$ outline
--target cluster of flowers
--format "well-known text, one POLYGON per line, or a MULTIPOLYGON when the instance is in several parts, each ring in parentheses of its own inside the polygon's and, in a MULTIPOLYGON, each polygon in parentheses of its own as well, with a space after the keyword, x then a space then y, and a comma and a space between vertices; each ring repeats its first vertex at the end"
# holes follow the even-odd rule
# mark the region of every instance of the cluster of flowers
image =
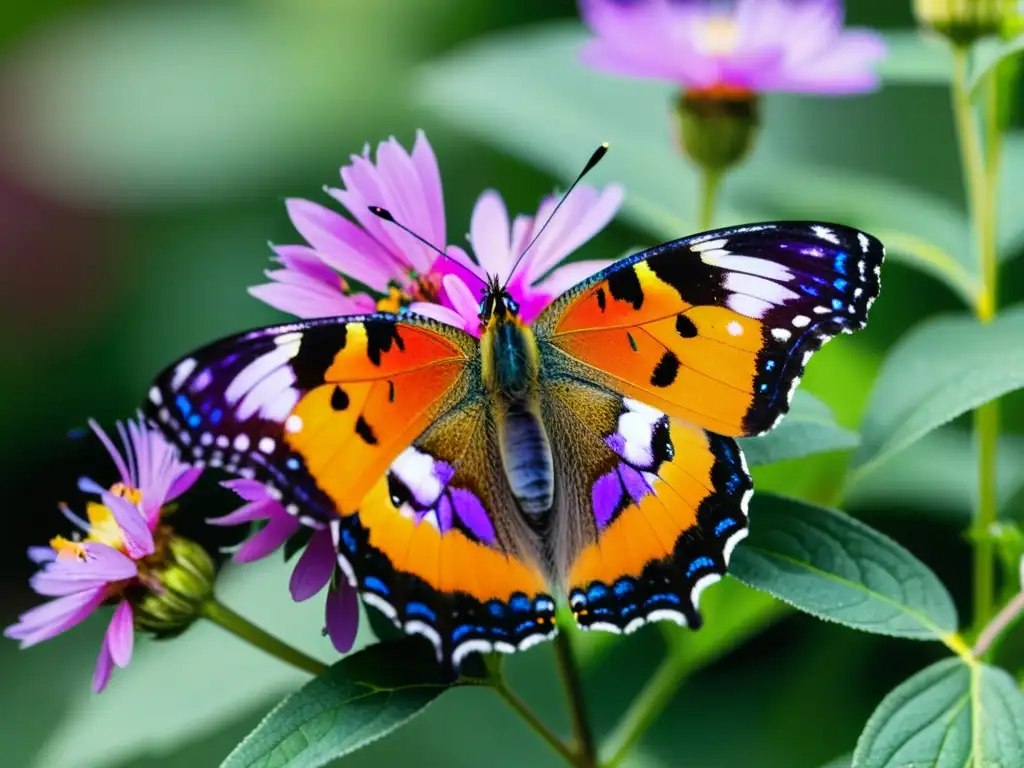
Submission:
MULTIPOLYGON (((305 243, 274 246, 276 266, 265 273, 270 282, 249 288, 253 296, 282 311, 303 318, 408 310, 479 334, 479 302, 488 276, 499 276, 519 304, 523 320, 530 323, 554 297, 607 264, 603 261, 562 262, 610 222, 623 199, 621 188, 578 186, 541 233, 558 200, 545 197, 535 214, 511 217, 499 192, 488 190, 478 197, 468 228, 472 254, 448 241, 440 172, 432 147, 420 131, 410 153, 393 138, 380 144, 373 158, 369 146, 340 170, 342 187, 325 189, 352 217, 305 199, 287 200, 288 215, 305 243), (422 241, 370 212, 370 205, 383 207, 422 241), (514 264, 535 236, 536 240, 511 275, 514 264)), ((41 567, 30 583, 37 593, 55 599, 28 611, 4 633, 27 647, 67 631, 105 604, 115 606, 95 670, 94 690, 103 690, 114 666, 126 667, 132 656, 134 630, 166 631, 175 628, 174 619, 145 602, 149 597, 174 592, 170 569, 194 576, 199 584, 212 582, 212 565, 200 549, 176 535, 168 519, 168 504, 192 487, 202 470, 182 462, 162 436, 140 420, 117 425, 122 449, 96 424, 91 426, 111 457, 119 478, 110 488, 84 478, 78 487, 100 500, 87 503, 85 520, 63 505, 60 509, 79 531, 72 539, 56 537, 46 547, 31 547, 29 557, 41 567)), ((715 3, 675 0, 582 0, 582 15, 595 36, 582 53, 591 66, 625 75, 668 79, 695 93, 731 95, 769 90, 843 93, 871 89, 876 83, 867 64, 882 53, 877 35, 842 31, 842 7, 838 0, 739 0, 731 10, 715 3)), ((314 528, 290 577, 291 597, 301 602, 327 589, 325 624, 334 646, 342 653, 352 647, 358 619, 357 597, 340 574, 329 529, 314 528)), ((240 478, 222 483, 246 503, 237 510, 207 522, 223 526, 263 523, 233 555, 236 562, 250 562, 270 555, 299 532, 302 524, 257 482, 240 478)), ((186 589, 172 595, 178 601, 200 600, 186 589)))

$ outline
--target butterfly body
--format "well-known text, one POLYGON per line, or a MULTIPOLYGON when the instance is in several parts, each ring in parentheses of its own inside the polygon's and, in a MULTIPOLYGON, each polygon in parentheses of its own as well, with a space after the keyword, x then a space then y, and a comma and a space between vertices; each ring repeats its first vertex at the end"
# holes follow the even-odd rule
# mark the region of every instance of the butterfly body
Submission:
POLYGON ((187 457, 268 483, 288 511, 335 532, 341 568, 364 598, 407 632, 427 636, 441 658, 457 666, 469 652, 521 650, 552 635, 556 599, 566 600, 581 627, 628 633, 647 621, 666 620, 697 628, 699 594, 725 572, 731 552, 746 534, 752 484, 735 438, 763 433, 781 418, 808 359, 829 337, 862 328, 878 289, 883 246, 865 233, 842 226, 796 222, 722 229, 662 245, 614 264, 554 300, 530 326, 520 320, 515 302, 495 280, 481 296, 480 337, 411 313, 328 318, 251 331, 201 349, 160 374, 150 393, 149 413, 187 457))

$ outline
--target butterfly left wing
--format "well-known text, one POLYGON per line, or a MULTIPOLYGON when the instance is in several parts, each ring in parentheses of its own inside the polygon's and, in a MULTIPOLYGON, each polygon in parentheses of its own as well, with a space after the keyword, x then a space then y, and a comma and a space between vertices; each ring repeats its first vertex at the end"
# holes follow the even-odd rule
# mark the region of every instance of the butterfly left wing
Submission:
POLYGON ((879 289, 879 277, 884 251, 880 242, 866 233, 839 225, 808 223, 772 223, 717 230, 664 244, 616 263, 565 293, 543 312, 534 325, 535 336, 551 367, 572 367, 579 378, 595 382, 721 435, 746 436, 767 432, 788 409, 789 399, 810 356, 835 334, 861 329, 879 289))
POLYGON ((267 483, 291 513, 307 510, 323 520, 354 511, 362 498, 393 461, 439 414, 466 396, 469 384, 464 374, 476 351, 476 340, 461 331, 426 318, 379 314, 304 321, 255 330, 214 342, 173 365, 158 376, 150 390, 146 413, 181 450, 184 457, 267 483))
POLYGON ((551 434, 558 485, 552 544, 561 583, 578 624, 584 628, 629 633, 648 621, 669 620, 694 629, 700 627, 699 598, 702 590, 725 574, 732 550, 747 533, 747 508, 753 485, 737 443, 602 387, 567 376, 551 378, 544 388, 544 416, 551 434))

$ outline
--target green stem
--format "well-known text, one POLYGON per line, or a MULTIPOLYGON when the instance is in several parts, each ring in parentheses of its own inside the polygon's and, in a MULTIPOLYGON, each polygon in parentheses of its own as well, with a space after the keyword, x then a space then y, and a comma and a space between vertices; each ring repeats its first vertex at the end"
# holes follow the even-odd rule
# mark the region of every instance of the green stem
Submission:
POLYGON ((597 754, 592 732, 588 721, 580 677, 568 632, 564 628, 556 634, 555 645, 557 664, 570 709, 579 766, 588 767, 597 765, 597 754))
POLYGON ((579 757, 555 734, 548 727, 524 701, 513 691, 509 687, 500 671, 492 671, 489 679, 490 685, 497 695, 536 733, 561 757, 571 766, 582 768, 586 768, 586 764, 581 763, 579 757))
POLYGON ((241 639, 271 655, 301 670, 316 676, 328 670, 326 665, 308 656, 253 624, 214 598, 210 598, 200 609, 201 615, 241 639))
POLYGON ((724 173, 720 170, 704 168, 702 172, 702 179, 701 202, 698 223, 699 232, 713 228, 714 214, 718 193, 724 173))
POLYGON ((636 743, 653 724, 672 700, 688 668, 685 656, 679 652, 678 648, 669 648, 669 654, 633 701, 625 714, 602 747, 602 768, 614 768, 621 763, 636 743))
POLYGON ((995 588, 996 548, 991 530, 997 519, 997 452, 999 425, 999 402, 995 400, 984 404, 975 411, 974 418, 976 440, 978 447, 979 482, 977 518, 975 522, 974 541, 975 552, 974 571, 974 634, 980 631, 989 621, 994 611, 995 588))

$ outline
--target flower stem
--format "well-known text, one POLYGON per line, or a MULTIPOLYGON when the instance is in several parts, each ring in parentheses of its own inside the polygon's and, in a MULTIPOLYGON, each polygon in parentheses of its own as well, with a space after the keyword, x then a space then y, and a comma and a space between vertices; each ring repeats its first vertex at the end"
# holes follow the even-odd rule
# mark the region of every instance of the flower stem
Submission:
POLYGON ((718 193, 724 173, 718 169, 703 168, 702 177, 701 203, 698 224, 699 231, 709 230, 713 227, 714 215, 718 193))
POLYGON ((267 632, 233 611, 215 598, 210 598, 200 609, 201 615, 241 639, 271 655, 301 670, 318 676, 327 670, 326 665, 310 657, 267 632))
POLYGON ((597 755, 595 745, 586 712, 580 677, 568 632, 564 629, 555 636, 555 648, 558 667, 567 698, 573 723, 573 730, 578 757, 577 765, 584 767, 597 766, 597 755))
POLYGON ((980 660, 988 651, 994 642, 1024 610, 1024 593, 1019 593, 1008 603, 1002 609, 982 631, 979 635, 972 650, 972 654, 980 660))
POLYGON ((614 768, 621 763, 635 744, 652 725, 672 700, 688 668, 685 656, 676 648, 670 648, 668 655, 631 704, 627 711, 602 747, 602 768, 614 768))
POLYGON ((501 699, 536 733, 561 757, 570 765, 584 767, 573 750, 558 737, 515 692, 509 688, 500 670, 496 671, 490 670, 489 685, 501 699))
MULTIPOLYGON (((954 46, 953 106, 968 201, 980 269, 981 285, 975 304, 976 315, 982 323, 990 323, 996 316, 998 266, 997 257, 996 210, 1002 139, 998 116, 998 81, 994 74, 989 75, 984 89, 985 147, 982 146, 978 123, 967 86, 967 49, 963 46, 954 46)), ((977 514, 974 526, 974 633, 982 632, 992 616, 994 608, 996 553, 991 529, 997 518, 997 456, 999 433, 999 401, 991 401, 979 407, 974 413, 974 425, 978 456, 979 481, 977 514)))

